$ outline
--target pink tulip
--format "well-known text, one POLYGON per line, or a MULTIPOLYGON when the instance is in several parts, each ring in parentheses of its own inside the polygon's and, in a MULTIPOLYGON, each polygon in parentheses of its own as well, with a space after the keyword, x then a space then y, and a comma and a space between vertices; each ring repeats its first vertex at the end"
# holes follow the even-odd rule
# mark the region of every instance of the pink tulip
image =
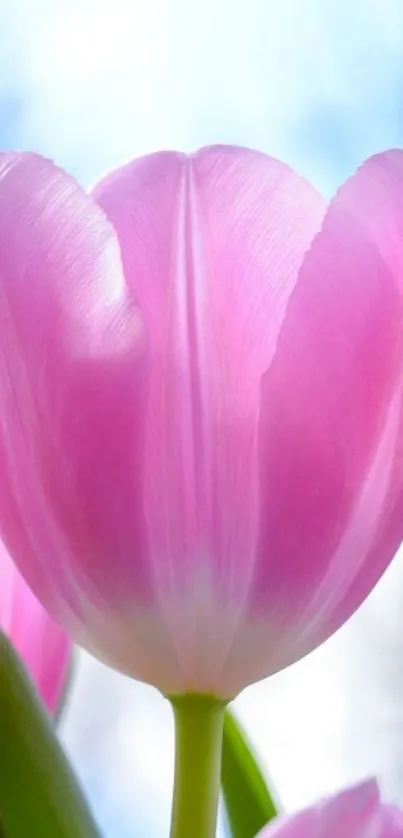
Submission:
POLYGON ((324 799, 317 804, 294 815, 277 819, 259 833, 258 838, 403 838, 403 813, 395 807, 381 803, 379 789, 375 780, 370 780, 361 784, 343 791, 337 795, 324 799))
POLYGON ((25 663, 43 701, 52 714, 57 711, 66 680, 70 654, 70 642, 67 637, 48 615, 30 590, 6 552, 0 545, 0 626, 9 637, 25 663))
POLYGON ((80 644, 113 666, 168 693, 207 692, 224 698, 302 657, 335 631, 363 601, 394 555, 403 537, 402 398, 403 348, 403 153, 396 150, 370 158, 327 207, 314 188, 282 163, 246 149, 212 147, 190 156, 166 152, 136 160, 105 178, 88 197, 70 177, 45 160, 31 154, 3 154, 0 161, 0 527, 8 549, 42 602, 80 644))

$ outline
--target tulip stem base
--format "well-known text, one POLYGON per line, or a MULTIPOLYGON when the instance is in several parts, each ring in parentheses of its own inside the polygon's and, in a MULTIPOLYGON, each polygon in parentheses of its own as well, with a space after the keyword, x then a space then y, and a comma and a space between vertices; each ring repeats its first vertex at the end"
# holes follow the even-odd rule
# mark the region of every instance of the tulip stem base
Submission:
POLYGON ((223 728, 226 703, 209 696, 189 694, 188 695, 168 697, 174 710, 175 728, 175 770, 172 814, 170 838, 215 838, 220 783, 223 728))

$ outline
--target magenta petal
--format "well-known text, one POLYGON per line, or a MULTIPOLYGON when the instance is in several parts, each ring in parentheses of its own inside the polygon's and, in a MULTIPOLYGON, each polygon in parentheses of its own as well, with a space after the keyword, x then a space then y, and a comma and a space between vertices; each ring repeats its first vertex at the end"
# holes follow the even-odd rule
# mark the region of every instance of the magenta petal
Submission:
POLYGON ((52 620, 34 596, 12 562, 4 548, 0 545, 0 626, 10 639, 21 656, 42 699, 51 713, 56 713, 62 695, 66 680, 70 658, 71 642, 56 623, 52 620))
POLYGON ((389 806, 384 809, 382 826, 383 830, 382 835, 385 838, 402 838, 403 834, 403 811, 395 806, 389 806))
POLYGON ((315 805, 291 816, 279 818, 259 833, 259 838, 342 838, 399 838, 403 837, 403 827, 400 812, 395 811, 392 807, 381 803, 378 785, 373 779, 324 799, 315 805))
MULTIPOLYGON (((37 593, 65 621, 68 609, 80 616, 83 598, 101 599, 126 585, 122 571, 118 574, 110 556, 123 555, 132 548, 140 512, 136 497, 136 478, 129 474, 130 462, 138 469, 135 453, 140 444, 141 432, 138 405, 141 400, 138 366, 142 343, 141 323, 133 301, 128 297, 115 233, 101 211, 70 177, 42 158, 30 154, 0 155, 0 332, 3 340, 0 355, 0 412, 2 427, 0 437, 0 488, 1 524, 6 545, 37 593), (131 514, 131 546, 126 531, 121 538, 121 523, 131 514), (130 414, 122 411, 122 398, 133 401, 130 414)), ((139 555, 134 573, 140 585, 147 584, 148 572, 139 555)))
POLYGON ((247 592, 255 556, 258 506, 257 483, 257 444, 260 380, 272 357, 287 302, 296 282, 302 259, 322 221, 324 204, 313 188, 280 162, 246 149, 213 147, 202 150, 190 158, 174 153, 161 153, 137 161, 112 174, 95 189, 94 195, 117 230, 126 277, 138 300, 148 337, 149 381, 145 451, 144 499, 149 541, 155 576, 183 667, 194 686, 203 679, 204 668, 219 671, 247 592), (211 597, 221 604, 221 613, 214 613, 211 597), (200 652, 202 624, 204 652, 200 652))
POLYGON ((259 551, 251 593, 251 608, 256 613, 269 615, 272 630, 294 634, 295 658, 315 645, 345 620, 369 592, 393 556, 403 536, 403 518, 398 512, 403 500, 403 475, 401 471, 402 411, 403 244, 403 153, 397 152, 372 158, 344 185, 330 205, 323 226, 305 260, 279 335, 275 356, 263 379, 260 430, 261 518, 259 551))

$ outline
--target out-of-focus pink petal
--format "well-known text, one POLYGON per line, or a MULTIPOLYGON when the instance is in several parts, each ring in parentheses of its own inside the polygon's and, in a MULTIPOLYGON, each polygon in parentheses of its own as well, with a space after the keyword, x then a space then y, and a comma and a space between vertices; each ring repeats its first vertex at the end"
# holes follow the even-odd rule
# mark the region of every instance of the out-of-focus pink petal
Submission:
POLYGON ((389 806, 384 808, 382 815, 383 815, 382 820, 383 832, 380 834, 386 838, 402 838, 403 834, 403 811, 394 806, 389 806))
POLYGON ((173 153, 156 154, 128 165, 100 183, 93 193, 118 232, 126 278, 138 300, 148 338, 149 380, 145 447, 144 504, 151 558, 163 603, 171 607, 167 615, 183 667, 194 684, 203 679, 202 668, 220 667, 248 589, 255 556, 258 512, 257 453, 260 378, 272 359, 287 302, 295 285, 302 259, 323 218, 324 203, 312 187, 282 163, 246 149, 213 147, 201 151, 189 158, 173 153), (206 613, 211 590, 221 604, 221 615, 206 613), (226 602, 230 605, 232 625, 225 625, 226 602), (203 655, 199 654, 203 624, 203 655))
POLYGON ((66 635, 41 606, 19 573, 2 545, 0 545, 0 574, 2 583, 0 587, 0 626, 6 633, 21 656, 35 684, 42 699, 51 713, 56 713, 67 677, 71 648, 71 642, 66 635))
POLYGON ((403 837, 402 815, 394 807, 381 803, 378 785, 375 780, 369 780, 320 801, 315 805, 291 816, 278 818, 260 832, 258 838, 342 838, 399 838, 403 837))
POLYGON ((82 615, 81 599, 102 600, 126 589, 128 579, 124 575, 124 559, 130 553, 130 582, 141 591, 148 586, 149 572, 140 548, 141 501, 138 496, 141 438, 141 385, 138 361, 142 350, 142 328, 136 305, 128 296, 115 233, 100 209, 71 178, 42 158, 29 154, 4 154, 0 158, 0 328, 2 348, 0 355, 0 474, 1 527, 6 544, 35 591, 66 622, 67 612, 82 615))

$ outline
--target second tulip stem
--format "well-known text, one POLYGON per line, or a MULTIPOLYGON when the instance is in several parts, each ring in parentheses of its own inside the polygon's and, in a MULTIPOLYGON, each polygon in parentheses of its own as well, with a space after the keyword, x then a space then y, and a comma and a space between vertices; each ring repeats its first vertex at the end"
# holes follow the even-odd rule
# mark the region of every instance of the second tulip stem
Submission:
POLYGON ((217 815, 220 781, 223 726, 226 703, 212 697, 189 694, 177 697, 170 697, 175 719, 175 770, 173 803, 170 838, 215 838, 217 815))

